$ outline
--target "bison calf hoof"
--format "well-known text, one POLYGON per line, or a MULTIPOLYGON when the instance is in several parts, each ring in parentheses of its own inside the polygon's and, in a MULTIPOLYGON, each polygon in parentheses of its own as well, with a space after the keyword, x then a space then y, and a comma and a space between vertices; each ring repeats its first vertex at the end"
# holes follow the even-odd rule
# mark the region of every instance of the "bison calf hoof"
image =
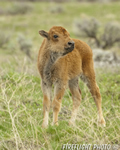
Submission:
POLYGON ((100 121, 99 119, 99 124, 103 126, 104 128, 106 125, 106 123, 104 118, 103 117, 100 121))
POLYGON ((55 126, 53 125, 58 126, 59 125, 58 122, 54 122, 56 123, 52 122, 52 124, 50 125, 55 126))
POLYGON ((45 122, 42 123, 42 128, 47 128, 48 124, 45 122))
POLYGON ((70 127, 71 126, 75 126, 75 121, 71 120, 69 122, 70 127))

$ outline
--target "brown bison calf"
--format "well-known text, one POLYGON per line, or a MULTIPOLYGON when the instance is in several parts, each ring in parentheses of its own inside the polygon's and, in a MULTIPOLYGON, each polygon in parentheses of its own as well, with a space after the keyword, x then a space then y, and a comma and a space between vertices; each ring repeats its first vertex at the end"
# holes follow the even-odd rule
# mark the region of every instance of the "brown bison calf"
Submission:
POLYGON ((38 58, 38 68, 41 78, 42 79, 41 84, 43 95, 43 111, 44 117, 42 126, 47 128, 49 116, 50 103, 52 98, 52 85, 54 85, 54 99, 52 103, 53 111, 53 123, 57 125, 58 125, 58 114, 60 110, 63 95, 67 86, 68 85, 72 95, 73 104, 73 108, 71 118, 69 122, 69 124, 74 124, 76 119, 77 113, 81 100, 81 92, 78 83, 79 78, 80 76, 83 81, 85 81, 93 97, 96 104, 98 110, 99 120, 100 123, 105 126, 105 121, 102 114, 101 101, 101 97, 99 89, 96 83, 95 76, 92 54, 92 51, 88 45, 82 41, 81 41, 77 39, 72 39, 66 29, 60 26, 54 26, 48 31, 50 32, 47 32, 43 30, 39 31, 39 34, 45 38, 43 41, 39 51, 38 58))

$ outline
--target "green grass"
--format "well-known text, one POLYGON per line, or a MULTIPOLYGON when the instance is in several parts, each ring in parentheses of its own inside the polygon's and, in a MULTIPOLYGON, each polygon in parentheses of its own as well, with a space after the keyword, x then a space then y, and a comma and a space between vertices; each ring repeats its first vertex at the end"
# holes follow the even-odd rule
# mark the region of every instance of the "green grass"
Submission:
POLYGON ((61 111, 59 115, 59 127, 51 126, 52 120, 52 109, 50 113, 49 125, 47 129, 42 129, 41 126, 43 117, 42 112, 42 100, 43 98, 40 85, 40 77, 31 75, 24 73, 19 73, 10 69, 9 68, 7 74, 3 74, 0 79, 0 87, 1 85, 0 94, 0 119, 1 117, 0 126, 0 149, 15 149, 20 148, 21 145, 24 150, 29 148, 34 149, 61 149, 62 145, 67 143, 72 144, 82 144, 86 143, 95 144, 100 144, 102 141, 102 144, 119 144, 120 138, 120 130, 119 126, 120 122, 120 113, 119 109, 120 105, 119 101, 120 97, 120 77, 119 72, 112 73, 112 72, 103 73, 102 71, 98 71, 97 76, 97 80, 103 99, 102 104, 103 112, 106 122, 106 127, 100 127, 97 123, 97 110, 93 100, 86 86, 80 81, 80 85, 82 92, 82 100, 77 119, 75 127, 68 126, 68 122, 71 114, 72 105, 72 101, 70 95, 69 90, 67 90, 63 99, 62 107, 61 111))
MULTIPOLYGON (((48 30, 54 25, 61 25, 68 29, 68 30, 71 34, 72 37, 75 37, 73 30, 73 23, 76 18, 79 20, 86 17, 94 17, 100 21, 102 25, 110 21, 116 21, 120 22, 119 12, 120 4, 120 3, 101 4, 99 3, 68 3, 57 4, 51 3, 39 3, 35 2, 37 3, 29 3, 27 4, 31 4, 32 9, 27 14, 23 15, 12 15, 14 16, 9 15, 5 16, 6 15, 1 16, 0 22, 1 20, 0 28, 4 30, 9 30, 13 33, 11 41, 15 41, 16 37, 20 31, 26 35, 26 36, 32 39, 37 47, 38 49, 39 43, 39 42, 43 39, 39 37, 38 31, 42 29, 47 30, 48 30), (65 10, 61 13, 57 13, 53 14, 50 12, 50 8, 54 8, 55 7, 59 5, 65 10)), ((2 7, 2 6, 6 9, 11 6, 12 8, 12 2, 0 2, 0 6, 2 7)), ((34 51, 36 50, 36 47, 33 47, 34 51)))
MULTIPOLYGON (((63 3, 59 5, 65 10, 61 13, 51 14, 49 10, 50 7, 55 7, 59 4, 49 3, 39 3, 29 3, 32 7, 31 11, 24 15, 0 15, 0 29, 11 34, 10 41, 0 49, 0 150, 14 150, 18 149, 27 150, 60 150, 63 144, 112 144, 120 144, 120 99, 120 68, 100 69, 96 69, 96 77, 98 85, 99 85, 102 97, 102 104, 103 112, 106 122, 106 127, 104 128, 97 124, 97 110, 94 102, 86 86, 80 81, 80 86, 82 93, 82 99, 75 127, 68 126, 68 122, 71 115, 72 105, 72 98, 69 90, 67 89, 63 98, 61 111, 59 115, 59 127, 51 126, 52 120, 52 108, 50 112, 49 126, 46 130, 41 128, 43 116, 42 109, 42 103, 43 97, 40 84, 40 78, 36 66, 38 50, 43 39, 39 36, 38 32, 40 29, 49 30, 50 27, 54 25, 61 25, 68 29, 72 37, 76 37, 73 31, 73 23, 76 18, 95 17, 103 24, 107 23, 109 21, 116 21, 120 22, 120 17, 119 13, 120 3, 105 4, 91 3, 63 3), (29 60, 26 55, 19 50, 17 39, 19 32, 25 35, 27 39, 31 39, 33 42, 32 55, 33 59, 29 60)), ((0 6, 5 8, 13 6, 13 2, 0 2, 0 6)))

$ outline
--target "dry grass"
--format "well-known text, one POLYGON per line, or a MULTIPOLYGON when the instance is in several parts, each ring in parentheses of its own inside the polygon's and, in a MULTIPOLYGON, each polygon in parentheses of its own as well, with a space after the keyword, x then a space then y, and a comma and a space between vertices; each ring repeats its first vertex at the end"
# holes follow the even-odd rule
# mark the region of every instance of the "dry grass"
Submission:
MULTIPOLYGON (((11 37, 8 43, 4 45, 4 49, 0 47, 0 150, 49 150, 60 150, 63 144, 69 143, 70 144, 112 144, 110 145, 116 144, 120 145, 120 101, 120 69, 118 68, 114 69, 110 67, 110 71, 102 70, 96 70, 97 81, 99 85, 103 100, 102 103, 103 113, 106 120, 106 128, 100 127, 97 123, 97 110, 94 102, 86 86, 80 81, 80 87, 82 91, 82 99, 76 123, 76 126, 72 127, 67 124, 71 115, 72 103, 71 95, 68 89, 66 92, 62 102, 62 108, 59 117, 59 127, 51 126, 52 118, 52 109, 50 112, 49 127, 46 129, 42 129, 41 126, 43 117, 42 108, 42 101, 43 97, 40 85, 40 78, 37 70, 36 63, 38 50, 42 40, 39 36, 38 32, 40 29, 49 30, 50 27, 54 25, 61 25, 68 29, 71 34, 71 37, 76 38, 73 32, 73 22, 76 17, 82 17, 82 15, 97 17, 103 23, 109 22, 110 18, 102 17, 114 11, 115 20, 119 21, 119 3, 106 4, 100 5, 92 3, 93 4, 83 3, 64 3, 60 5, 64 11, 60 13, 51 14, 49 11, 50 6, 56 6, 56 4, 50 3, 36 3, 32 3, 32 11, 30 11, 24 15, 21 14, 17 15, 2 15, 0 18, 1 23, 0 27, 2 31, 6 31, 6 29, 12 31, 11 37), (19 49, 19 45, 17 39, 18 33, 22 33, 28 39, 32 39, 33 47, 31 50, 31 55, 33 59, 28 59, 19 49), (101 16, 101 10, 103 10, 101 16)), ((0 2, 1 6, 7 8, 7 6, 12 7, 13 3, 11 2, 0 2)))
MULTIPOLYGON (((69 126, 68 123, 71 113, 72 105, 71 93, 67 89, 63 100, 63 104, 61 111, 59 115, 59 127, 51 126, 52 118, 52 109, 50 112, 49 128, 43 130, 41 127, 43 115, 42 114, 42 95, 40 85, 40 79, 37 74, 37 70, 35 68, 33 72, 36 72, 36 76, 30 75, 28 70, 25 72, 18 72, 12 68, 9 63, 9 67, 3 71, 0 80, 0 118, 1 116, 0 127, 1 130, 0 135, 0 149, 5 149, 9 150, 13 149, 20 150, 28 149, 32 150, 47 149, 53 150, 51 149, 61 149, 62 145, 67 143, 72 144, 112 144, 119 144, 120 138, 120 130, 119 126, 120 122, 120 113, 119 109, 120 105, 119 101, 120 97, 119 90, 120 92, 119 82, 120 84, 120 79, 119 72, 113 73, 109 71, 106 73, 100 72, 102 71, 97 71, 97 80, 100 87, 101 92, 103 99, 103 111, 106 121, 106 127, 104 128, 98 125, 97 120, 97 110, 93 100, 86 86, 80 80, 80 85, 82 92, 82 100, 77 119, 76 124, 74 127, 69 126)), ((23 65, 28 66, 27 61, 23 65)), ((23 62, 21 62, 20 66, 22 66, 23 62)))

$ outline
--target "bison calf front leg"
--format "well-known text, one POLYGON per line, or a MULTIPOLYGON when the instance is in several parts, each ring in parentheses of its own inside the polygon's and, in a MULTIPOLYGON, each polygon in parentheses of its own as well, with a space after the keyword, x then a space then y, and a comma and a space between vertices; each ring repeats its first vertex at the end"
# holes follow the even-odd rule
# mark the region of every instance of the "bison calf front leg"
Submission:
POLYGON ((58 125, 58 116, 61 106, 62 98, 64 94, 65 89, 65 85, 61 85, 60 83, 57 83, 57 85, 55 85, 54 95, 54 99, 52 103, 53 109, 53 124, 58 125))

